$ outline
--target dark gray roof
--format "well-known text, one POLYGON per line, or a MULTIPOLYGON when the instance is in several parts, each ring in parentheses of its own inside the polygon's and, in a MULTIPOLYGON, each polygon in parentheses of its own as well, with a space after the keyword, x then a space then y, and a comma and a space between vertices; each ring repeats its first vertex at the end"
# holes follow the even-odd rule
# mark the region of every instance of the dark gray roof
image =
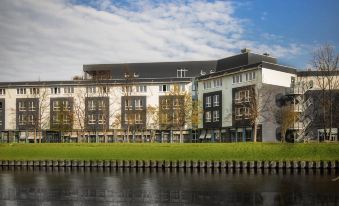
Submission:
POLYGON ((253 53, 248 52, 244 53, 233 56, 218 60, 217 65, 217 71, 222 71, 242 66, 249 65, 262 62, 266 62, 274 64, 277 64, 277 59, 273 57, 265 55, 256 54, 254 53, 253 53))
POLYGON ((236 67, 232 68, 227 68, 223 70, 215 72, 216 73, 207 74, 199 77, 196 79, 204 79, 215 76, 225 75, 231 73, 237 72, 243 70, 249 69, 257 67, 265 68, 278 71, 295 74, 297 73, 296 69, 294 68, 289 67, 272 63, 268 62, 257 62, 259 63, 250 64, 236 67))
POLYGON ((135 63, 113 64, 103 64, 83 65, 83 71, 89 74, 93 72, 104 71, 110 71, 113 79, 123 78, 126 72, 131 74, 136 73, 141 78, 170 78, 177 77, 177 69, 187 69, 186 77, 194 77, 199 76, 201 71, 208 71, 212 69, 216 70, 217 60, 212 60, 210 61, 193 61, 171 62, 163 62, 141 63, 135 63))

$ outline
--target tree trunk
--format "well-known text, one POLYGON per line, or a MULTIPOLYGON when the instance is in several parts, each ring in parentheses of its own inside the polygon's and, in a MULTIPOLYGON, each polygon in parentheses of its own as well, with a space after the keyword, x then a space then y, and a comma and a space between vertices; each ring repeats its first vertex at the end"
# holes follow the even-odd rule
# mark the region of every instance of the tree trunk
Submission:
POLYGON ((253 142, 257 142, 257 124, 255 123, 253 127, 253 142))

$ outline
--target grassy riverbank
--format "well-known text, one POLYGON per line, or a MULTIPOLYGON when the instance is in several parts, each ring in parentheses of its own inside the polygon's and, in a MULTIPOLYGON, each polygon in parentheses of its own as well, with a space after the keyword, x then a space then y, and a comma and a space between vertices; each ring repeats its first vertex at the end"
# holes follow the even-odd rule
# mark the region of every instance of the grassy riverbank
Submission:
POLYGON ((69 159, 76 160, 277 160, 316 160, 339 160, 339 144, 291 144, 269 143, 232 143, 222 144, 218 143, 210 144, 148 144, 116 143, 114 144, 0 144, 0 160, 65 160, 69 159))

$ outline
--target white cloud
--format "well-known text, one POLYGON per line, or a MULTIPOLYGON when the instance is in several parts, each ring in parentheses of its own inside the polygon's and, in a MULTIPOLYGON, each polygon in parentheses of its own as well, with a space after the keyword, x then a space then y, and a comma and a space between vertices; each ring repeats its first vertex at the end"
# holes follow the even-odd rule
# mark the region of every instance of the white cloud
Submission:
POLYGON ((48 1, 28 0, 1 0, 0 5, 0 67, 1 72, 0 81, 36 80, 40 77, 43 80, 57 79, 61 80, 70 79, 73 75, 81 73, 83 64, 160 61, 195 60, 204 60, 222 58, 238 52, 242 47, 257 48, 253 51, 263 52, 267 51, 278 57, 294 54, 300 52, 300 46, 295 44, 285 46, 277 45, 262 45, 258 42, 246 40, 244 36, 245 31, 244 20, 234 17, 234 5, 228 1, 209 2, 205 1, 191 1, 187 2, 177 1, 155 4, 148 1, 140 1, 131 6, 118 6, 106 0, 90 2, 94 7, 74 4, 68 0, 52 0, 48 1))

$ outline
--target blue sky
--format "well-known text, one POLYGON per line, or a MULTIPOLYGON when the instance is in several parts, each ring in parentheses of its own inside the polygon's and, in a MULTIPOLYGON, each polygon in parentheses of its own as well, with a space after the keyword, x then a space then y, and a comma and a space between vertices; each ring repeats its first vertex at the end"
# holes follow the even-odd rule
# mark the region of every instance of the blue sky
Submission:
POLYGON ((162 1, 142 0, 138 1, 90 0, 0 0, 0 64, 2 72, 0 81, 53 80, 64 80, 71 79, 73 75, 81 74, 83 64, 165 61, 206 60, 222 58, 239 53, 240 49, 247 47, 257 53, 267 52, 278 58, 278 62, 302 69, 310 67, 310 61, 312 57, 312 51, 324 43, 329 43, 336 47, 337 52, 339 47, 339 28, 336 24, 339 18, 339 0, 273 0, 213 1, 201 0, 181 1, 177 0, 169 1, 162 1))

